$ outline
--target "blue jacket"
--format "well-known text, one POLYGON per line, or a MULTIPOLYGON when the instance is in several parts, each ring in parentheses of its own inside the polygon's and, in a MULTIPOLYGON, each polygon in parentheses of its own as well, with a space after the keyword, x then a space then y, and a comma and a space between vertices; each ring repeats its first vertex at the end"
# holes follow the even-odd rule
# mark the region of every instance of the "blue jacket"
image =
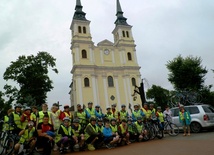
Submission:
POLYGON ((103 132, 104 140, 112 136, 113 134, 112 135, 112 130, 109 126, 109 128, 104 127, 103 132))

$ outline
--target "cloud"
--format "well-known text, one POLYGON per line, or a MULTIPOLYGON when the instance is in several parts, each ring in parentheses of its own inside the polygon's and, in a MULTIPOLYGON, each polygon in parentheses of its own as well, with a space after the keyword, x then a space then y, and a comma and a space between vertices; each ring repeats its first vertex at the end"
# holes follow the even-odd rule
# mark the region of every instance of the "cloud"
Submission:
MULTIPOLYGON (((187 0, 136 0, 132 1, 124 0, 120 0, 123 11, 128 23, 134 27, 132 29, 135 40, 139 65, 141 66, 141 75, 148 80, 150 86, 153 84, 161 86, 168 89, 172 89, 172 85, 167 80, 168 71, 165 65, 168 61, 180 54, 183 56, 193 55, 194 56, 200 56, 203 60, 202 65, 207 67, 209 71, 206 77, 206 84, 213 84, 213 73, 209 70, 214 69, 213 62, 213 54, 214 46, 213 42, 214 30, 214 9, 214 1, 210 0, 187 0)), ((39 51, 47 51, 57 59, 57 67, 60 74, 49 73, 54 84, 54 88, 48 95, 48 102, 51 103, 58 101, 63 104, 69 104, 69 86, 71 82, 72 76, 70 72, 72 68, 72 58, 70 49, 71 37, 70 25, 72 20, 76 1, 66 0, 61 1, 57 0, 46 1, 42 0, 11 0, 2 0, 0 4, 0 49, 1 53, 0 64, 0 90, 6 82, 1 78, 5 70, 10 64, 11 61, 15 61, 20 55, 26 55, 35 54, 39 51)), ((112 32, 115 26, 114 23, 116 19, 116 0, 81 0, 83 7, 83 11, 86 12, 86 18, 91 21, 91 30, 92 38, 95 44, 105 39, 113 40, 112 32)))

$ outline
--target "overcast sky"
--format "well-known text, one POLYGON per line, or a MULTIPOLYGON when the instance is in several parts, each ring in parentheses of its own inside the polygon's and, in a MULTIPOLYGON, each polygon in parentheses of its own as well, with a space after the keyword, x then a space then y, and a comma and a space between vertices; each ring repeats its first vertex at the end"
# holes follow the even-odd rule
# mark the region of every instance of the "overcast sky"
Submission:
MULTIPOLYGON (((211 71, 214 67, 214 0, 120 0, 121 6, 128 23, 133 26, 132 30, 137 47, 136 47, 139 66, 141 66, 141 77, 147 79, 149 85, 145 84, 146 89, 155 84, 167 89, 172 89, 172 85, 167 81, 168 73, 166 67, 167 61, 171 60, 180 54, 184 57, 191 55, 201 57, 203 66, 207 68, 209 72, 206 77, 206 85, 214 83, 214 75, 211 71)), ((70 26, 74 12, 76 0, 0 0, 0 86, 1 91, 6 83, 2 77, 5 70, 10 64, 11 61, 15 61, 20 55, 36 55, 38 51, 46 51, 56 58, 56 62, 59 74, 50 73, 50 78, 53 80, 54 88, 48 95, 47 103, 51 104, 58 101, 62 104, 69 104, 69 86, 71 82, 72 76, 70 72, 72 68, 72 58, 70 49, 71 35, 70 26)), ((115 27, 114 22, 116 19, 116 0, 81 0, 83 6, 83 10, 86 14, 86 18, 91 21, 90 27, 93 40, 96 44, 105 39, 113 41, 112 31, 115 27)))

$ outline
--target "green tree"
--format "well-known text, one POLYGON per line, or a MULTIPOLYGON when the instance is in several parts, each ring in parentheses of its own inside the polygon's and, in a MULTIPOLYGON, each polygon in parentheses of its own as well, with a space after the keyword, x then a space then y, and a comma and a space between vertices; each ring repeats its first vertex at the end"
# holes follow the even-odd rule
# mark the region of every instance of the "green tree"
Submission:
POLYGON ((7 110, 11 108, 12 106, 11 107, 12 102, 8 101, 10 100, 6 101, 5 102, 4 96, 5 98, 5 94, 1 91, 0 92, 0 111, 1 111, 0 115, 0 119, 5 115, 7 114, 7 110))
POLYGON ((59 71, 55 68, 56 64, 55 63, 56 59, 52 57, 49 53, 45 52, 38 52, 37 56, 32 55, 28 56, 19 56, 17 60, 13 62, 12 60, 11 64, 6 70, 3 76, 3 77, 6 81, 8 80, 12 80, 18 83, 20 88, 16 93, 15 89, 10 86, 6 85, 5 88, 6 86, 7 95, 11 94, 11 99, 16 99, 18 103, 19 102, 22 103, 26 103, 29 105, 40 105, 46 101, 47 96, 47 92, 48 92, 52 89, 53 89, 52 83, 53 83, 50 79, 48 75, 50 67, 56 74, 59 71))
POLYGON ((164 108, 167 104, 168 104, 170 96, 170 91, 159 86, 154 85, 153 84, 151 88, 147 90, 146 95, 148 99, 153 99, 156 105, 158 105, 162 107, 163 110, 164 108))
POLYGON ((171 61, 170 62, 169 60, 166 66, 170 73, 169 74, 168 80, 171 82, 176 90, 190 89, 196 91, 201 89, 202 88, 203 88, 205 78, 204 80, 204 78, 207 72, 208 72, 206 68, 201 65, 202 61, 200 57, 197 57, 189 56, 185 58, 181 57, 181 55, 178 56, 171 61))

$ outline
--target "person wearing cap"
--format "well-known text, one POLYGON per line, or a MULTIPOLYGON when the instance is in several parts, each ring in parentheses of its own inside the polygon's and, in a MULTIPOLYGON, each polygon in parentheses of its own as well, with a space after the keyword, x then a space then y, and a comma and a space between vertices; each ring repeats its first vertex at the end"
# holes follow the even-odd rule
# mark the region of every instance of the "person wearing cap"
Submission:
POLYGON ((116 103, 114 103, 113 105, 112 103, 111 109, 112 115, 113 113, 114 118, 118 118, 118 113, 119 113, 116 108, 116 103))
POLYGON ((21 146, 24 150, 25 149, 29 148, 29 152, 28 153, 32 152, 35 146, 36 142, 37 132, 34 126, 34 122, 33 121, 29 121, 25 128, 26 129, 24 129, 19 133, 19 137, 20 135, 21 137, 18 143, 16 144, 15 145, 14 150, 14 154, 17 154, 21 146))
POLYGON ((137 117, 137 120, 134 124, 137 130, 137 134, 136 139, 138 142, 142 141, 144 137, 147 133, 147 132, 144 127, 144 123, 142 121, 142 117, 137 117))
POLYGON ((14 131, 13 132, 13 133, 18 135, 19 133, 22 129, 22 125, 21 118, 22 114, 21 111, 22 105, 18 103, 18 104, 15 105, 15 111, 11 113, 11 115, 9 117, 9 126, 10 130, 14 131))
POLYGON ((32 121, 30 115, 31 117, 31 108, 30 107, 26 107, 25 106, 24 111, 22 114, 21 119, 22 125, 22 129, 26 129, 25 128, 30 120, 31 121, 32 121))
POLYGON ((9 121, 9 117, 12 112, 14 112, 14 110, 12 109, 10 109, 7 111, 7 115, 4 116, 3 130, 4 131, 8 131, 9 129, 9 123, 8 125, 9 121))
POLYGON ((132 118, 135 123, 137 121, 137 117, 141 117, 144 118, 145 116, 145 115, 141 109, 140 111, 139 104, 135 104, 134 106, 134 110, 132 112, 132 118))
POLYGON ((74 136, 73 137, 77 145, 78 144, 80 148, 80 150, 84 150, 83 146, 85 141, 84 132, 84 130, 79 123, 79 119, 74 119, 72 124, 71 127, 72 132, 74 136))
POLYGON ((42 149, 44 154, 46 155, 50 155, 51 153, 52 147, 54 143, 54 138, 55 134, 54 133, 54 129, 53 125, 49 123, 49 119, 50 119, 48 115, 47 114, 43 116, 43 120, 42 122, 38 124, 37 129, 38 136, 36 146, 38 150, 42 149))
POLYGON ((85 128, 87 124, 87 119, 91 118, 90 117, 90 114, 84 109, 82 109, 80 104, 77 104, 77 111, 75 111, 74 115, 74 119, 79 119, 79 122, 82 128, 85 128))
POLYGON ((121 105, 121 109, 118 115, 118 122, 122 122, 120 121, 124 119, 127 120, 129 116, 128 111, 126 111, 126 106, 127 105, 123 104, 121 105))
POLYGON ((95 146, 100 143, 101 143, 102 139, 102 138, 98 130, 98 127, 96 125, 96 119, 93 117, 91 117, 90 122, 86 127, 85 130, 85 137, 86 143, 88 147, 89 150, 92 151, 96 149, 95 146))
POLYGON ((48 111, 48 105, 45 103, 43 103, 42 105, 42 109, 43 110, 39 111, 39 119, 38 123, 42 123, 43 121, 43 119, 44 115, 48 115, 49 117, 49 124, 52 124, 52 121, 51 112, 48 111))
POLYGON ((132 120, 130 117, 127 121, 128 129, 130 137, 130 141, 132 142, 136 141, 137 137, 137 131, 136 127, 132 121, 132 120))
POLYGON ((144 103, 144 104, 141 110, 142 110, 146 117, 146 119, 150 119, 151 115, 151 111, 148 106, 148 103, 144 103))
POLYGON ((128 130, 127 122, 126 119, 122 119, 121 122, 121 123, 118 127, 118 133, 122 141, 120 142, 124 141, 127 145, 131 143, 129 140, 130 136, 128 130))
POLYGON ((63 120, 63 122, 60 126, 58 131, 58 135, 60 135, 60 139, 57 143, 58 147, 60 147, 59 152, 60 150, 61 155, 63 153, 65 153, 65 147, 69 145, 70 145, 71 148, 73 148, 73 146, 77 143, 74 138, 74 134, 72 133, 72 129, 70 125, 70 121, 71 121, 69 117, 65 117, 63 120))
POLYGON ((86 110, 90 115, 90 119, 92 117, 96 118, 95 108, 93 108, 93 103, 92 102, 88 102, 88 108, 86 108, 86 110))
POLYGON ((104 113, 103 115, 102 110, 99 105, 96 105, 95 108, 95 115, 97 119, 102 119, 104 117, 104 113))
POLYGON ((106 110, 107 111, 104 117, 109 121, 114 118, 114 116, 112 112, 110 107, 107 107, 106 110))
MULTIPOLYGON (((164 128, 164 113, 163 115, 162 110, 160 106, 158 106, 157 109, 156 115, 160 124, 160 129, 163 130, 164 128)), ((163 132, 162 131, 162 133, 163 133, 163 132)))

